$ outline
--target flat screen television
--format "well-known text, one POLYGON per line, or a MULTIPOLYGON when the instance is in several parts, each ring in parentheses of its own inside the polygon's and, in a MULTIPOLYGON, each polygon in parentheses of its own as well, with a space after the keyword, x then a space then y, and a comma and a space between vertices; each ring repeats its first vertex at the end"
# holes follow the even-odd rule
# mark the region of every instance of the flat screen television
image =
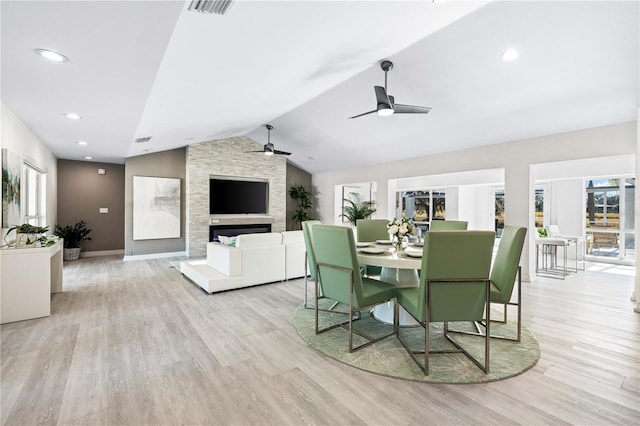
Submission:
POLYGON ((220 178, 211 176, 210 181, 209 201, 210 199, 210 214, 264 214, 268 213, 268 192, 269 190, 268 181, 220 178))

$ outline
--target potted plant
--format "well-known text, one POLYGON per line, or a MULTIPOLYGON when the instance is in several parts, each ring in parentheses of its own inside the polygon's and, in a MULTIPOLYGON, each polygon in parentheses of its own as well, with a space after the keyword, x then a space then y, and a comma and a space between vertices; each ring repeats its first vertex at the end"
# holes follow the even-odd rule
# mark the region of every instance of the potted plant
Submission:
POLYGON ((63 260, 75 260, 79 258, 82 243, 92 239, 87 236, 92 230, 87 228, 85 222, 82 220, 72 226, 70 225, 62 227, 56 224, 54 234, 57 236, 64 239, 64 247, 63 260))
POLYGON ((299 229, 303 229, 302 228, 301 222, 311 219, 311 215, 309 211, 312 205, 311 198, 311 194, 304 186, 301 185, 297 186, 292 186, 289 191, 289 194, 292 199, 297 201, 298 206, 292 217, 294 223, 299 223, 299 229))
POLYGON ((361 201, 359 194, 355 193, 351 193, 350 195, 352 199, 347 198, 343 199, 345 203, 343 208, 343 212, 340 216, 345 218, 355 227, 358 219, 368 219, 377 211, 375 208, 375 201, 361 201))
MULTIPOLYGON (((29 224, 23 224, 10 227, 4 237, 6 242, 7 235, 15 230, 16 232, 15 247, 20 248, 27 248, 40 247, 47 244, 48 240, 44 234, 48 231, 48 227, 42 227, 29 224)), ((10 247, 13 243, 7 243, 10 247)))

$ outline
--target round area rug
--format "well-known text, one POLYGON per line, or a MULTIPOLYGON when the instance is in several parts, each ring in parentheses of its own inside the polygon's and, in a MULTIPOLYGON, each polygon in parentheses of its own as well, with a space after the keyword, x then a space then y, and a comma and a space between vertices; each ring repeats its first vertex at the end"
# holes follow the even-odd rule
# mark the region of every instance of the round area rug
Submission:
MULTIPOLYGON (((302 305, 295 310, 294 324, 300 336, 313 347, 324 354, 341 362, 359 369, 386 376, 421 382, 458 384, 481 383, 506 379, 521 374, 535 365, 540 357, 539 344, 531 332, 522 326, 521 342, 496 339, 490 339, 490 371, 487 375, 462 353, 431 354, 429 358, 430 375, 425 376, 395 336, 388 337, 374 344, 350 354, 348 350, 348 330, 341 327, 316 335, 314 329, 314 309, 305 309, 302 305)), ((393 327, 375 320, 367 311, 362 311, 360 320, 354 321, 354 328, 374 337, 390 333, 393 327)), ((484 361, 484 337, 459 334, 450 334, 454 340, 479 360, 484 361)), ((420 327, 402 327, 400 331, 401 335, 411 348, 417 350, 424 347, 424 329, 420 327)), ((442 334, 442 323, 435 323, 431 325, 431 350, 443 350, 456 348, 442 334)), ((346 320, 346 314, 320 312, 319 319, 321 328, 346 320)), ((501 324, 492 322, 491 331, 493 335, 516 336, 515 323, 501 324)), ((474 331, 473 326, 469 323, 450 323, 449 330, 474 331)), ((354 333, 354 347, 367 341, 354 333)), ((331 301, 322 299, 320 306, 328 309, 331 301)), ((349 310, 343 305, 338 305, 337 311, 349 310)), ((503 318, 496 312, 495 318, 503 318)))

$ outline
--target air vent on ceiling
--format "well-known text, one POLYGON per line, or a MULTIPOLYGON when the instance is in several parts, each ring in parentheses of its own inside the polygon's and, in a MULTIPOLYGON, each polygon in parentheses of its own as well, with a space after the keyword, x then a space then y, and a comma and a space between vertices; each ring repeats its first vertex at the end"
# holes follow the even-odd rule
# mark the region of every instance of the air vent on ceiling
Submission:
POLYGON ((144 143, 149 142, 152 137, 144 137, 142 138, 138 138, 134 140, 134 143, 144 143))
POLYGON ((192 0, 188 10, 198 11, 196 12, 224 15, 228 10, 231 6, 234 0, 192 0))

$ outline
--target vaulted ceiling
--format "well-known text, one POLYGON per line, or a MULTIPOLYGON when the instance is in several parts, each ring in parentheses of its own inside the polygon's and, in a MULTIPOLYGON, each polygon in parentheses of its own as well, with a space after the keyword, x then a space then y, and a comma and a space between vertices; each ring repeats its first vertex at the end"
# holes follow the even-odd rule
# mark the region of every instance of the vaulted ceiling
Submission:
POLYGON ((639 3, 635 1, 491 2, 442 1, 437 2, 361 1, 236 1, 225 16, 203 14, 187 10, 190 1, 81 1, 1 1, 1 100, 60 158, 123 163, 125 158, 231 136, 247 135, 262 145, 267 141, 266 123, 274 125, 270 138, 278 150, 293 152, 288 160, 312 173, 336 170, 603 125, 635 120, 639 103, 639 3), (391 59, 395 65, 388 75, 388 89, 398 103, 433 107, 427 115, 397 114, 385 118, 374 114, 351 120, 346 118, 376 108, 373 85, 384 85, 381 59, 391 59), (40 47, 67 55, 69 62, 54 64, 33 53, 40 47), (516 48, 521 56, 513 62, 504 62, 499 55, 507 48, 516 48), (79 113, 81 120, 68 120, 64 113, 79 113), (148 143, 134 143, 136 138, 152 137, 148 143))

